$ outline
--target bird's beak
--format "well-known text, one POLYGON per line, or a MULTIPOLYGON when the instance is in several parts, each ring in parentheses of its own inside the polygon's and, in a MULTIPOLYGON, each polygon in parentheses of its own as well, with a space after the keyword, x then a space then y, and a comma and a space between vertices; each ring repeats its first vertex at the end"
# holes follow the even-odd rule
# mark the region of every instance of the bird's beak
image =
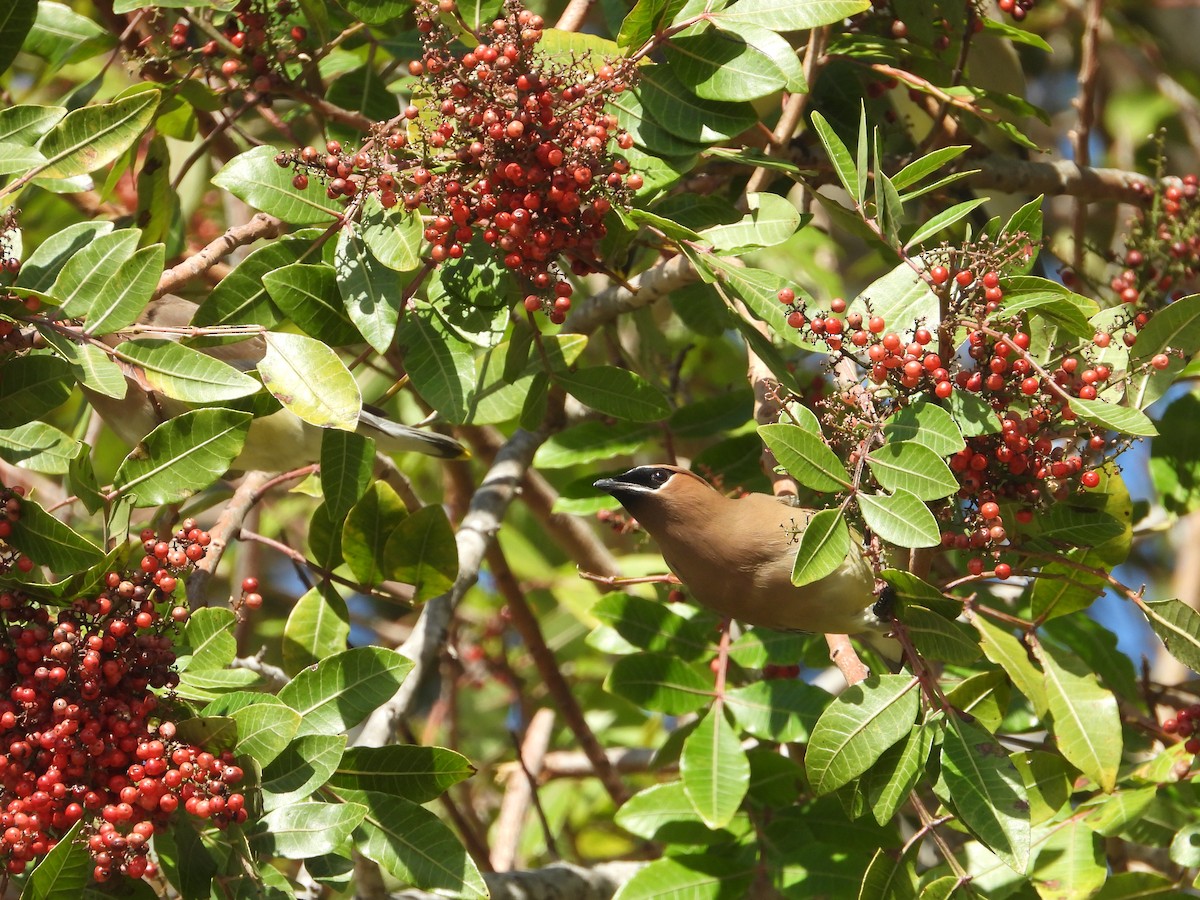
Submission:
POLYGON ((593 482, 593 487, 599 490, 610 493, 615 489, 621 487, 623 483, 611 478, 603 478, 593 482))

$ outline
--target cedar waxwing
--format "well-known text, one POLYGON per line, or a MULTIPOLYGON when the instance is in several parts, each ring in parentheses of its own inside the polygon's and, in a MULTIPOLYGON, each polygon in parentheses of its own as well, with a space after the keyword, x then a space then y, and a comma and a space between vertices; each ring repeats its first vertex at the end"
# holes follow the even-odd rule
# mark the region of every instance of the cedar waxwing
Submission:
MULTIPOLYGON (((323 429, 305 422, 286 409, 252 420, 241 454, 230 463, 230 469, 280 472, 295 469, 319 460, 323 429)), ((124 398, 117 399, 83 388, 93 408, 123 441, 134 446, 162 422, 189 409, 188 405, 147 389, 134 366, 122 364, 127 370, 127 390, 124 398)), ((464 447, 454 438, 393 422, 368 409, 362 409, 357 432, 374 440, 383 452, 414 452, 445 459, 461 458, 467 455, 464 447)), ((172 294, 167 294, 151 303, 138 320, 143 325, 178 328, 189 324, 197 308, 196 304, 172 294)), ((203 348, 203 352, 243 371, 252 370, 266 352, 266 344, 260 335, 239 342, 203 348)))
POLYGON ((873 613, 875 574, 860 550, 858 536, 852 531, 852 548, 839 569, 820 580, 797 588, 790 580, 800 537, 815 510, 792 506, 770 495, 753 493, 733 500, 687 469, 665 465, 641 465, 613 478, 599 479, 593 486, 612 495, 656 541, 667 564, 691 592, 697 602, 723 616, 771 629, 840 634, 862 634, 889 659, 899 657, 899 645, 881 639, 888 626, 873 613))

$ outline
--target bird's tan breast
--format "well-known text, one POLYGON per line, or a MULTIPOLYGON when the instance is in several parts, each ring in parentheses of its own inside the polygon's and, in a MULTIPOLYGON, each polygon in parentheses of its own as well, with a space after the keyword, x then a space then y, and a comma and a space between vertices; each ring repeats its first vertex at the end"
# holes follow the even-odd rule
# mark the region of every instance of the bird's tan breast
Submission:
POLYGON ((790 582, 799 540, 797 533, 805 528, 813 510, 791 507, 765 495, 751 495, 737 500, 723 500, 726 505, 711 523, 692 524, 691 536, 677 533, 660 542, 666 562, 701 604, 725 616, 765 627, 823 633, 860 632, 864 627, 865 612, 872 602, 873 575, 858 549, 854 547, 841 568, 821 581, 798 588, 790 582))

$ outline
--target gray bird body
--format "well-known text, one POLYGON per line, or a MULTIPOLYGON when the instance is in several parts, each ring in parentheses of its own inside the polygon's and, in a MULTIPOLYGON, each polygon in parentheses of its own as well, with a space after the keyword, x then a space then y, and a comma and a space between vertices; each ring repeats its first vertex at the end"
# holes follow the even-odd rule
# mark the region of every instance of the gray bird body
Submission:
POLYGON ((772 496, 757 493, 730 499, 688 470, 667 466, 641 466, 613 479, 600 479, 595 486, 612 494, 657 542, 667 564, 702 605, 724 616, 767 628, 822 633, 853 634, 884 631, 884 627, 873 611, 875 576, 856 539, 841 566, 823 579, 800 587, 791 584, 791 576, 801 534, 816 511, 788 505, 772 496))
MULTIPOLYGON (((289 471, 319 460, 323 429, 305 422, 286 409, 253 419, 241 454, 231 462, 231 470, 289 471)), ((119 438, 134 446, 158 425, 190 408, 187 404, 168 398, 146 386, 131 367, 126 367, 128 387, 125 398, 117 399, 83 388, 91 404, 119 438)), ((396 423, 364 408, 360 414, 357 432, 375 440, 383 452, 414 452, 446 459, 462 458, 466 453, 462 445, 450 437, 396 423)), ((266 353, 266 344, 260 335, 240 341, 203 348, 206 354, 244 371, 252 370, 266 353)), ((141 324, 176 328, 188 325, 196 309, 196 304, 173 295, 166 295, 153 303, 139 320, 141 324)))

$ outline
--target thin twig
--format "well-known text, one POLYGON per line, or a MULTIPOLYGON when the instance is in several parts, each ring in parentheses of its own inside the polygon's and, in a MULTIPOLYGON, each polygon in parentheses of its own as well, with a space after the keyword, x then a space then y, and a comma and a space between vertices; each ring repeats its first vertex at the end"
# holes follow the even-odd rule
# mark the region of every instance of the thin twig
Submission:
POLYGON ((575 735, 580 747, 592 763, 598 777, 615 803, 620 806, 629 793, 623 781, 612 767, 601 744, 587 723, 583 710, 564 676, 552 651, 546 643, 538 622, 511 570, 498 544, 493 543, 487 552, 487 563, 498 590, 504 598, 511 616, 512 625, 519 633, 549 694, 554 700, 567 725, 575 735))
POLYGON ((558 857, 553 834, 536 795, 538 779, 542 768, 542 763, 552 737, 555 718, 553 710, 541 707, 533 716, 526 729, 524 740, 519 742, 516 733, 512 735, 516 750, 517 764, 521 767, 524 777, 509 780, 496 820, 490 858, 493 870, 500 872, 513 870, 518 862, 517 855, 524 823, 531 803, 537 808, 541 819, 548 849, 558 857))

